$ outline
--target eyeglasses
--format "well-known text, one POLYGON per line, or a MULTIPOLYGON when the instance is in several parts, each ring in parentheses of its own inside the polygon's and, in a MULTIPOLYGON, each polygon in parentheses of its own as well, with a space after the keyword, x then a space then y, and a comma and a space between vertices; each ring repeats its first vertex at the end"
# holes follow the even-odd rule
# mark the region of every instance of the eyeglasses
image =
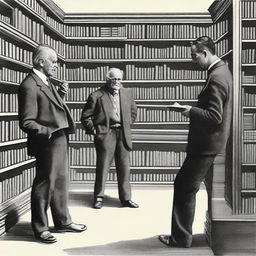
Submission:
POLYGON ((121 78, 108 78, 109 81, 121 81, 123 79, 121 78))

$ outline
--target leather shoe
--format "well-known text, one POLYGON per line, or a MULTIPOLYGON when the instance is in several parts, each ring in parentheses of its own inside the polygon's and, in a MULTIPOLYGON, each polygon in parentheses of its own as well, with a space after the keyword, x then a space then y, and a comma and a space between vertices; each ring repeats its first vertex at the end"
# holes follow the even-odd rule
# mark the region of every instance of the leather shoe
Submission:
POLYGON ((37 240, 38 240, 43 243, 47 243, 49 244, 57 242, 57 239, 48 231, 44 231, 40 234, 35 236, 37 240))
POLYGON ((82 224, 78 224, 73 223, 69 224, 69 225, 56 228, 56 231, 59 232, 82 232, 86 230, 88 228, 84 225, 82 224))
POLYGON ((93 205, 93 208, 97 209, 101 209, 103 206, 103 199, 101 198, 96 198, 93 205))
POLYGON ((122 204, 123 207, 138 208, 139 208, 139 205, 134 202, 130 200, 125 200, 127 201, 123 201, 122 204))
POLYGON ((165 235, 159 235, 159 237, 158 237, 161 242, 166 245, 170 247, 188 248, 191 246, 185 245, 183 246, 176 243, 171 236, 165 235))

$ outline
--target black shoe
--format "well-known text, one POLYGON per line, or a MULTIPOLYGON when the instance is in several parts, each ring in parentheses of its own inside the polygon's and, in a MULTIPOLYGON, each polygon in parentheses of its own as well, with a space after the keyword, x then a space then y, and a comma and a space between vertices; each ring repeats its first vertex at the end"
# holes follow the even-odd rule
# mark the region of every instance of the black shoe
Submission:
POLYGON ((97 209, 101 209, 103 206, 103 199, 101 198, 96 198, 93 205, 93 208, 97 209))
POLYGON ((88 228, 84 225, 82 224, 78 224, 73 223, 69 224, 69 225, 56 228, 56 231, 59 232, 82 232, 86 230, 88 228))
POLYGON ((123 207, 138 208, 139 208, 139 205, 134 202, 130 200, 125 200, 127 201, 123 201, 122 204, 123 207))
POLYGON ((183 246, 178 244, 173 240, 171 236, 165 235, 159 235, 158 237, 161 242, 167 246, 172 247, 187 248, 191 247, 187 245, 185 245, 183 246))
POLYGON ((49 244, 57 242, 57 239, 48 231, 44 231, 40 234, 35 236, 37 240, 38 240, 43 243, 47 243, 49 244))

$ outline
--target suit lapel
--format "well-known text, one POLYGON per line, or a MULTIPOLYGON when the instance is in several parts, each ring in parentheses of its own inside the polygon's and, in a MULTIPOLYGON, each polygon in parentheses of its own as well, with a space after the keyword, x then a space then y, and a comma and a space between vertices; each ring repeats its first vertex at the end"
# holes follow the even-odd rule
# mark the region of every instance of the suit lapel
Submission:
POLYGON ((112 103, 107 91, 106 92, 103 88, 102 92, 102 96, 101 99, 103 108, 105 112, 106 113, 110 113, 112 109, 112 103))
MULTIPOLYGON (((63 108, 62 107, 58 101, 57 100, 53 93, 47 85, 43 83, 43 82, 36 74, 32 73, 31 72, 32 77, 33 77, 37 84, 40 88, 40 89, 53 103, 59 107, 63 108)), ((54 87, 53 90, 55 89, 56 90, 54 87)))

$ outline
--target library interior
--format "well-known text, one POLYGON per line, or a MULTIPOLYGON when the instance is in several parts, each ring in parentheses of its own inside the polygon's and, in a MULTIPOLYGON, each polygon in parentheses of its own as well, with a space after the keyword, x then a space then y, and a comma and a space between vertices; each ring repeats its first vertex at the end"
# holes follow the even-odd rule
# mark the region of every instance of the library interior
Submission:
MULTIPOLYGON (((90 93, 105 84, 106 71, 112 67, 118 67, 124 71, 123 86, 131 89, 138 108, 138 116, 132 127, 133 149, 130 154, 131 172, 130 178, 132 186, 141 187, 151 187, 155 190, 168 186, 172 187, 176 175, 185 159, 189 120, 179 112, 171 111, 163 106, 176 102, 194 106, 207 78, 207 72, 200 69, 192 63, 190 45, 191 41, 205 34, 214 40, 217 55, 228 65, 233 77, 233 107, 231 133, 225 153, 217 155, 210 175, 205 181, 205 188, 208 194, 204 225, 204 234, 211 249, 217 254, 238 250, 256 252, 256 101, 256 0, 216 0, 209 6, 208 13, 94 13, 66 13, 52 0, 0 0, 0 236, 4 236, 17 223, 18 219, 30 210, 30 202, 31 188, 35 174, 35 158, 27 155, 26 134, 19 129, 17 92, 20 84, 33 67, 32 55, 35 48, 40 44, 47 44, 54 48, 58 55, 58 72, 52 80, 56 86, 65 79, 69 84, 69 91, 65 100, 77 125, 76 133, 69 136, 69 181, 70 189, 78 190, 87 186, 93 187, 95 179, 96 153, 93 141, 93 136, 86 134, 80 120, 82 110, 90 93)), ((107 184, 116 186, 117 180, 114 162, 108 174, 107 184)))

